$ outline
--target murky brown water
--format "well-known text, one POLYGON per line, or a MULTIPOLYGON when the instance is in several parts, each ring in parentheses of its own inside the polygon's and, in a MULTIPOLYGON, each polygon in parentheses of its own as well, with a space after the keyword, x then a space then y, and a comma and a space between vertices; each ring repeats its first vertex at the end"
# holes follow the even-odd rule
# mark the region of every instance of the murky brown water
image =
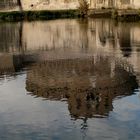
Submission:
POLYGON ((90 19, 88 20, 64 20, 42 21, 15 23, 0 23, 0 110, 0 139, 5 140, 13 138, 15 140, 62 140, 68 139, 87 140, 96 139, 107 140, 111 139, 122 140, 128 139, 140 140, 140 95, 139 91, 140 79, 140 41, 139 37, 140 31, 140 27, 139 23, 118 23, 105 19, 90 19))

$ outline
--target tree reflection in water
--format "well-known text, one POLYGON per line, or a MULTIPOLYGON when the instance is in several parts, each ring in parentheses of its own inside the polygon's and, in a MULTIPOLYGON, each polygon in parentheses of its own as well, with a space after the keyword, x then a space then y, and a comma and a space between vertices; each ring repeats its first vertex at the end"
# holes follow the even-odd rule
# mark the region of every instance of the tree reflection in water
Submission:
MULTIPOLYGON (((139 131, 139 127, 135 125, 139 121, 137 111, 133 112, 130 108, 121 109, 122 104, 117 103, 118 108, 116 110, 116 102, 121 100, 114 102, 114 99, 131 95, 136 92, 134 90, 138 88, 138 84, 140 77, 139 50, 140 42, 138 37, 140 28, 138 23, 131 26, 127 23, 119 23, 115 24, 110 20, 101 19, 97 20, 88 20, 83 21, 77 20, 66 20, 46 21, 15 23, 1 23, 0 30, 0 40, 1 44, 0 51, 0 79, 6 79, 11 80, 10 78, 18 74, 23 75, 19 72, 25 72, 26 80, 22 89, 25 89, 25 85, 26 83, 26 91, 20 91, 21 98, 24 105, 28 97, 28 104, 25 105, 25 114, 30 118, 30 112, 36 113, 37 120, 41 120, 40 127, 47 119, 46 114, 50 116, 55 113, 56 117, 59 121, 59 123, 63 122, 63 117, 61 122, 61 116, 65 115, 60 113, 58 118, 58 112, 54 112, 50 106, 45 107, 45 109, 41 107, 41 112, 36 111, 36 106, 44 104, 41 100, 35 100, 27 96, 23 100, 24 93, 27 92, 31 95, 37 97, 43 97, 45 100, 54 100, 58 102, 51 102, 54 105, 58 105, 57 107, 53 106, 55 109, 59 108, 59 102, 65 101, 68 106, 68 111, 61 107, 60 110, 64 110, 68 113, 65 120, 70 121, 69 116, 79 128, 79 122, 83 138, 87 138, 86 131, 88 134, 90 128, 94 134, 95 131, 88 125, 89 121, 99 131, 98 135, 104 135, 103 132, 111 134, 113 136, 111 132, 117 132, 119 135, 121 131, 131 135, 131 130, 137 131, 133 133, 135 135, 139 131), (136 114, 137 118, 134 122, 134 128, 128 125, 131 123, 126 123, 113 118, 113 128, 111 131, 106 129, 104 125, 96 126, 97 121, 101 121, 108 120, 105 124, 112 124, 110 119, 119 107, 119 113, 125 115, 123 119, 131 118, 131 113, 136 114), (34 100, 37 104, 33 111, 33 108, 27 109, 34 100), (122 125, 126 126, 124 131, 122 131, 122 125), (97 119, 107 117, 110 116, 109 119, 97 119), (45 115, 44 120, 39 115, 45 115), (129 114, 124 113, 128 109, 129 114), (47 113, 44 109, 49 110, 47 113), (104 128, 100 132, 100 128, 104 128)), ((57 124, 52 122, 53 116, 47 120, 52 125, 57 124)), ((16 110, 15 115, 19 112, 14 107, 18 105, 16 101, 12 109, 16 110)), ((23 114, 22 109, 17 107, 22 115, 23 114)), ((128 102, 124 102, 124 106, 128 106, 128 102)), ((10 119, 15 119, 11 113, 10 119)), ((18 88, 16 83, 14 91, 18 88)), ((135 102, 132 97, 130 102, 135 102)), ((20 102, 18 98, 14 100, 19 102, 20 102)), ((51 103, 47 101, 44 103, 47 104, 51 103)), ((12 97, 16 98, 15 93, 12 97)), ((10 98, 9 94, 5 94, 10 98)), ((64 122, 65 125, 70 124, 64 122)), ((36 130, 40 130, 39 126, 36 130)), ((76 126, 72 126, 71 130, 76 126)), ((12 130, 16 130, 12 126, 12 130)), ((54 130, 49 128, 51 132, 54 130)), ((23 131, 28 129, 23 128, 23 131)), ((64 131, 58 128, 61 132, 64 131)), ((45 128, 45 133, 48 131, 45 128)), ((33 120, 35 125, 37 123, 33 120)), ((17 118, 25 118, 21 115, 22 117, 17 118)), ((45 127, 48 126, 47 122, 45 127)), ((123 101, 128 98, 124 98, 123 101)), ((72 135, 74 135, 72 130, 72 135)))
POLYGON ((117 97, 128 96, 132 94, 134 89, 138 87, 137 81, 136 80, 136 76, 132 73, 132 69, 129 64, 118 61, 107 56, 95 56, 97 57, 92 57, 84 59, 72 59, 50 60, 33 64, 30 69, 27 73, 26 88, 28 92, 32 95, 45 98, 49 100, 56 100, 61 101, 66 100, 68 103, 68 109, 72 118, 76 119, 80 118, 85 119, 95 117, 106 117, 110 114, 108 113, 114 109, 112 104, 113 100, 117 97))

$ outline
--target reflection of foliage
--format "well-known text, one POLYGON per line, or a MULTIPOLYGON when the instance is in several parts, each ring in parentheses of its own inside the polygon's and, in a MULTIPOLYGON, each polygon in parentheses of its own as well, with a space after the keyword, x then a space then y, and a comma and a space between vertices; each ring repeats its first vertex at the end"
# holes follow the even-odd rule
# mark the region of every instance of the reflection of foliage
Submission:
MULTIPOLYGON (((36 63, 30 67, 30 71, 27 72, 26 90, 32 95, 45 98, 49 100, 54 100, 67 101, 68 105, 68 109, 72 118, 76 119, 81 118, 104 117, 108 116, 109 112, 113 110, 113 105, 112 103, 115 98, 127 96, 132 94, 134 89, 138 88, 137 80, 135 75, 133 75, 133 70, 132 66, 128 63, 110 56, 104 56, 99 56, 88 58, 83 59, 79 58, 75 59, 57 59, 49 60, 41 62, 36 63)), ((85 129, 84 123, 82 129, 85 129)))
POLYGON ((83 17, 87 16, 89 7, 89 2, 88 4, 87 0, 78 0, 79 2, 79 7, 80 15, 83 17))

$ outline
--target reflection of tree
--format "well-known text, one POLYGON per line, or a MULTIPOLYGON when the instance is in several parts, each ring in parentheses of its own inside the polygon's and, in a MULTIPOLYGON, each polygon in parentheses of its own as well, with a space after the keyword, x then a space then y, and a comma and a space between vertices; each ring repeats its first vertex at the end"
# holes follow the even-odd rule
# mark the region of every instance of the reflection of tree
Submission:
POLYGON ((60 100, 67 99, 68 104, 68 108, 72 117, 76 118, 75 119, 83 117, 85 118, 98 117, 102 117, 107 116, 109 112, 113 109, 112 103, 113 99, 119 96, 124 96, 131 95, 133 90, 137 87, 136 77, 130 72, 125 70, 121 64, 114 62, 115 66, 114 71, 114 75, 111 74, 112 70, 111 71, 112 67, 110 63, 110 60, 107 56, 106 58, 102 57, 95 58, 86 59, 66 60, 57 60, 47 61, 34 65, 30 68, 31 70, 27 73, 27 77, 26 88, 31 94, 49 99, 50 100, 60 100), (96 63, 94 62, 96 58, 96 63))

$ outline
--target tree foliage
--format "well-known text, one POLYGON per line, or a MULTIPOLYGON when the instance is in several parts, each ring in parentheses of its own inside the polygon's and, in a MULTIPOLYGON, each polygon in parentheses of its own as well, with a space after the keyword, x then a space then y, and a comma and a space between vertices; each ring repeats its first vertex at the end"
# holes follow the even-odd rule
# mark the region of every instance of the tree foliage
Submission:
POLYGON ((78 0, 79 4, 79 8, 78 8, 80 12, 80 14, 82 17, 86 17, 88 15, 89 5, 88 1, 86 0, 78 0))

